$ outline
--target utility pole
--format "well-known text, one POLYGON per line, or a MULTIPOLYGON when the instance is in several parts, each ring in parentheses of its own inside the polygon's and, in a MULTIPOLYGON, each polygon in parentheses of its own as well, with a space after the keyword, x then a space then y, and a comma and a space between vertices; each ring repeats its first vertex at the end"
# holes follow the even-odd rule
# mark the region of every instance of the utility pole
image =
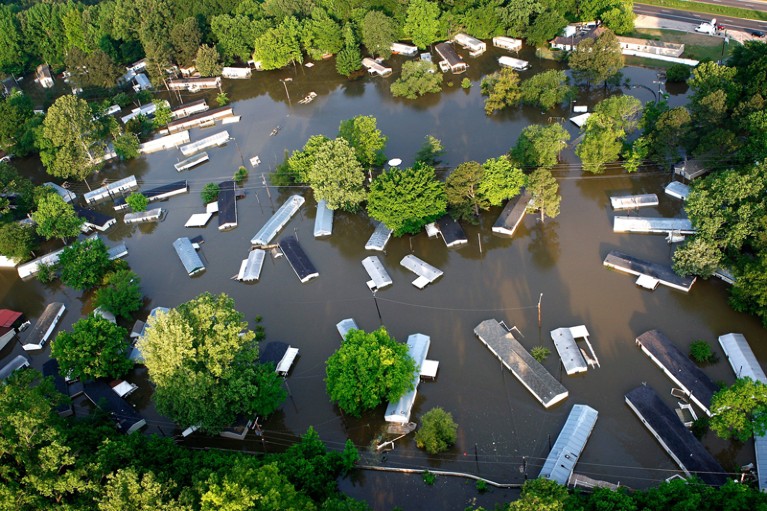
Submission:
POLYGON ((269 187, 266 180, 265 175, 263 172, 261 175, 262 183, 265 188, 267 192, 267 194, 271 202, 271 196, 270 192, 269 187))
POLYGON ((292 105, 288 89, 287 84, 288 81, 292 81, 292 78, 289 77, 284 79, 280 79, 281 83, 282 82, 286 92, 286 95, 288 100, 289 106, 293 106, 292 105))
POLYGON ((383 326, 383 324, 381 312, 377 301, 376 291, 377 290, 373 289, 371 290, 373 297, 374 301, 377 311, 379 319, 380 325, 383 326))
POLYGON ((539 300, 537 305, 538 313, 538 321, 539 329, 540 329, 542 325, 541 310, 541 305, 543 293, 540 293, 539 300))

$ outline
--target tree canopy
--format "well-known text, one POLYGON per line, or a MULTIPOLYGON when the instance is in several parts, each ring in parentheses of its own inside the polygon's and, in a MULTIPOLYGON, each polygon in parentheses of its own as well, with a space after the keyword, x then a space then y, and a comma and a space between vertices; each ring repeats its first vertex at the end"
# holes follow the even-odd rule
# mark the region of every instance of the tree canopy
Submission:
POLYGON ((517 72, 509 68, 503 68, 503 69, 484 78, 481 83, 482 94, 487 96, 485 103, 485 112, 489 115, 499 110, 509 107, 517 105, 522 98, 522 94, 519 83, 519 76, 517 72))
POLYGON ((307 175, 309 184, 312 188, 316 199, 326 201, 328 207, 333 210, 339 209, 347 211, 356 211, 367 196, 364 186, 365 176, 362 166, 356 156, 354 148, 343 138, 337 138, 326 142, 319 146, 314 154, 314 161, 307 175))
POLYGON ((115 316, 130 319, 132 314, 140 309, 143 304, 143 294, 140 287, 140 277, 130 270, 124 269, 119 270, 109 273, 104 277, 104 286, 97 291, 94 298, 96 306, 100 307, 114 314, 115 316))
POLYGON ((548 169, 544 168, 539 168, 532 172, 528 177, 527 191, 531 194, 531 200, 528 206, 528 212, 539 212, 541 223, 546 215, 552 219, 559 215, 560 209, 561 197, 558 192, 559 186, 556 180, 548 169))
POLYGON ((548 70, 534 75, 527 79, 522 81, 520 86, 521 94, 521 100, 525 103, 537 106, 544 110, 549 110, 561 104, 571 100, 574 97, 576 89, 569 85, 569 80, 564 71, 558 70, 548 70))
POLYGON ((396 41, 399 33, 399 27, 394 19, 379 11, 375 10, 370 10, 363 18, 360 25, 362 43, 372 55, 388 59, 391 55, 391 44, 396 41))
POLYGON ((740 378, 731 386, 715 393, 711 401, 711 413, 710 428, 721 438, 726 439, 733 438, 743 442, 754 436, 763 436, 767 431, 767 384, 747 378, 740 378))
POLYGON ((126 340, 128 334, 127 330, 99 316, 92 314, 88 317, 78 320, 73 326, 71 332, 62 331, 56 336, 51 349, 51 356, 58 360, 62 374, 67 374, 71 378, 95 379, 100 378, 118 379, 126 374, 134 365, 133 361, 128 358, 127 354, 129 346, 126 340))
POLYGON ((405 22, 403 28, 404 35, 409 36, 415 46, 424 49, 429 45, 439 40, 439 21, 440 9, 438 3, 425 0, 414 0, 408 3, 405 22))
POLYGON ((415 363, 408 353, 407 344, 399 343, 387 334, 386 328, 382 327, 370 333, 355 329, 350 330, 339 349, 334 352, 326 362, 326 383, 328 394, 332 402, 336 403, 343 412, 358 417, 364 411, 375 407, 382 402, 396 400, 412 388, 415 363))
POLYGON ((415 99, 426 94, 440 92, 443 79, 443 75, 436 72, 436 66, 430 62, 418 60, 416 61, 408 61, 403 64, 401 76, 396 81, 391 84, 390 89, 393 96, 398 97, 404 97, 408 99, 415 99))
POLYGON ((571 69, 576 80, 590 84, 605 82, 618 73, 623 66, 623 59, 620 46, 614 32, 606 30, 595 39, 587 38, 578 43, 574 51, 568 56, 568 64, 571 69))
POLYGON ((106 246, 100 239, 89 239, 76 242, 64 249, 59 257, 57 265, 60 271, 61 280, 65 285, 78 290, 87 290, 101 284, 103 278, 112 266, 106 246))
POLYGON ((438 219, 445 214, 447 203, 443 184, 437 179, 433 168, 423 164, 417 164, 411 168, 403 169, 393 168, 377 176, 371 184, 368 199, 367 209, 370 217, 383 223, 392 230, 395 236, 406 234, 417 234, 425 225, 438 219))
POLYGON ((416 445, 421 448, 425 449, 429 454, 436 454, 446 451, 456 442, 457 436, 457 426, 451 414, 440 407, 435 407, 425 413, 421 419, 421 424, 416 432, 415 437, 416 445))
POLYGON ((32 214, 32 218, 37 225, 36 229, 38 234, 47 239, 59 238, 64 241, 68 238, 77 236, 84 221, 82 218, 77 215, 72 206, 64 201, 59 195, 52 191, 40 195, 37 201, 37 209, 32 214))
POLYGON ((388 139, 377 127, 377 120, 372 116, 364 116, 360 115, 353 118, 341 121, 339 128, 339 137, 345 139, 354 150, 357 158, 362 165, 367 167, 384 164, 385 160, 384 150, 388 139))
POLYGON ((258 364, 258 342, 262 339, 248 328, 241 315, 234 307, 234 301, 224 294, 216 295, 205 293, 165 313, 161 312, 148 320, 146 335, 139 340, 138 345, 155 388, 153 398, 159 411, 168 416, 183 427, 198 425, 202 431, 214 434, 231 425, 239 414, 252 415, 269 415, 281 404, 286 394, 281 385, 281 381, 271 367, 258 364))
POLYGON ((525 127, 520 134, 516 144, 511 153, 514 159, 524 166, 534 168, 541 167, 550 168, 557 164, 559 153, 566 147, 571 135, 558 123, 545 125, 533 124, 525 127))

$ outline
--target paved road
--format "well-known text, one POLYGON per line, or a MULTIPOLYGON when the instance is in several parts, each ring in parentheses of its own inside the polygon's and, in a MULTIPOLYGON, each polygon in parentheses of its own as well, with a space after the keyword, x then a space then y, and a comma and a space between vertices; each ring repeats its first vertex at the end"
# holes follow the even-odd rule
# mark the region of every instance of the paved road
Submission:
POLYGON ((763 0, 696 0, 697 2, 706 3, 717 5, 750 9, 758 11, 767 11, 767 1, 763 0))
MULTIPOLYGON (((697 24, 706 21, 710 21, 713 15, 709 14, 704 14, 639 4, 634 4, 634 13, 679 21, 697 24)), ((749 20, 727 17, 717 17, 717 22, 723 24, 727 29, 731 29, 747 31, 752 30, 759 30, 767 32, 767 22, 749 20)))

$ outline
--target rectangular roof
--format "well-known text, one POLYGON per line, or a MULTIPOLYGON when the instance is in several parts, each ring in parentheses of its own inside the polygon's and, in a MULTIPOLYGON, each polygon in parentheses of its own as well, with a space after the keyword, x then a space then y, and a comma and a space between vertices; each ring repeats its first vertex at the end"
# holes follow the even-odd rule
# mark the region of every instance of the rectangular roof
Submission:
POLYGON ((227 106, 209 110, 206 108, 200 113, 173 121, 167 125, 169 133, 195 127, 219 119, 233 115, 233 108, 230 106, 227 106))
POLYGON ((440 232, 447 247, 452 247, 468 243, 468 239, 459 222, 448 215, 443 215, 437 222, 440 232))
POLYGON ((204 227, 209 221, 213 214, 208 212, 204 213, 198 213, 191 215, 185 224, 185 227, 204 227))
POLYGON ((701 478, 704 483, 712 485, 723 485, 728 477, 720 465, 706 449, 682 423, 675 414, 662 400, 655 390, 648 386, 643 385, 634 389, 625 395, 625 400, 629 406, 637 415, 671 457, 688 476, 695 475, 701 478))
POLYGON ((13 311, 9 309, 0 309, 0 327, 9 328, 13 327, 14 323, 23 315, 21 312, 13 311))
POLYGON ((161 208, 155 208, 150 210, 139 212, 132 213, 128 213, 124 215, 123 219, 125 223, 135 223, 156 221, 160 221, 165 214, 165 210, 161 208))
POLYGON ((317 205, 317 209, 314 226, 314 237, 328 236, 332 234, 334 211, 327 207, 326 201, 320 200, 317 205))
POLYGON ((690 394, 690 398, 710 416, 711 414, 709 409, 713 394, 719 390, 716 384, 679 349, 671 340, 658 330, 651 330, 636 337, 636 342, 642 349, 677 385, 690 394))
POLYGON ((668 233, 693 234, 697 231, 693 227, 691 221, 686 218, 667 218, 647 217, 615 216, 614 221, 613 231, 620 233, 668 233))
POLYGON ((187 273, 191 276, 204 270, 205 266, 202 261, 199 255, 193 246, 189 238, 183 237, 173 241, 173 246, 187 273))
POLYGON ((662 284, 688 293, 697 278, 694 277, 683 277, 676 274, 671 267, 648 262, 623 253, 616 250, 613 250, 608 253, 603 262, 604 266, 637 276, 643 275, 647 275, 656 279, 662 284))
POLYGON ((446 42, 443 42, 436 45, 435 49, 440 56, 446 61, 447 61, 451 68, 458 65, 463 64, 463 61, 452 46, 452 45, 446 42))
POLYGON ((232 179, 219 183, 218 208, 218 214, 219 230, 223 230, 236 227, 238 222, 236 198, 237 198, 237 188, 236 184, 232 179))
POLYGON ((213 146, 220 146, 226 143, 230 138, 228 131, 225 130, 209 136, 197 141, 181 146, 180 149, 183 155, 188 156, 213 146))
POLYGON ((289 221, 305 201, 303 197, 299 195, 291 195, 285 202, 264 225, 251 240, 251 244, 256 245, 268 245, 276 235, 289 221))
POLYGON ((299 353, 299 348, 289 347, 288 348, 284 355, 278 363, 275 370, 279 375, 287 376, 287 375, 295 360, 299 353))
POLYGON ((495 233, 511 236, 521 222, 526 212, 526 209, 532 197, 526 192, 523 192, 516 197, 509 200, 491 230, 495 233))
POLYGON ((105 230, 110 226, 116 223, 116 219, 105 214, 89 209, 78 206, 74 206, 74 209, 77 215, 81 217, 89 224, 100 230, 105 230))
POLYGON ((341 336, 343 341, 350 329, 360 329, 353 318, 348 318, 340 321, 336 326, 337 330, 341 336))
POLYGON ((416 369, 413 376, 413 389, 403 395, 395 402, 390 402, 387 407, 385 413, 385 420, 388 422, 404 423, 409 422, 412 409, 417 392, 417 388, 420 381, 420 369, 426 359, 430 345, 430 337, 423 334, 417 333, 409 336, 407 342, 409 356, 416 362, 416 369))
POLYGON ((17 355, 0 369, 0 382, 5 380, 15 371, 25 367, 29 367, 29 360, 25 356, 21 355, 17 355))
POLYGON ((566 485, 597 421, 598 411, 586 405, 576 404, 572 409, 542 468, 539 477, 555 481, 561 485, 566 485))
POLYGON ((86 203, 89 204, 112 197, 123 194, 128 191, 138 188, 138 184, 134 175, 127 177, 107 184, 84 194, 83 198, 86 203))
POLYGON ((690 190, 689 186, 677 181, 673 181, 665 187, 665 193, 673 197, 681 199, 686 200, 689 195, 690 190))
POLYGON ((426 280, 430 284, 443 275, 442 271, 411 254, 407 254, 400 262, 400 264, 407 269, 426 280))
POLYGON ((547 408, 568 397, 568 390, 550 374, 540 363, 536 361, 516 339, 494 319, 488 319, 479 324, 474 330, 475 335, 480 339, 501 362, 534 396, 543 406, 547 408))
POLYGON ((286 343, 277 341, 271 341, 259 348, 259 363, 272 363, 276 366, 290 347, 290 345, 286 343))
POLYGON ((150 202, 160 200, 182 193, 188 192, 188 184, 186 180, 182 180, 180 181, 174 182, 159 186, 142 192, 142 193, 150 202))
POLYGON ((387 227, 383 222, 378 222, 375 227, 374 231, 366 243, 365 248, 367 250, 372 250, 383 251, 392 235, 392 230, 387 227))
POLYGON ((392 280, 385 268, 377 256, 369 256, 362 260, 362 264, 366 271, 370 277, 375 289, 380 289, 392 284, 392 280))
POLYGON ((84 383, 84 392, 87 398, 95 405, 110 414, 118 429, 125 434, 129 434, 140 429, 147 424, 145 420, 125 399, 118 396, 106 382, 102 381, 90 381, 84 383))
POLYGON ((247 258, 242 261, 237 277, 238 281, 248 282, 259 279, 265 257, 266 251, 259 249, 254 249, 249 253, 247 258))
POLYGON ((657 194, 639 194, 637 195, 614 196, 610 198, 612 208, 616 210, 631 209, 649 206, 657 206, 659 202, 657 194))
POLYGON ((319 274, 299 243, 295 236, 291 235, 281 239, 279 243, 280 248, 296 274, 302 283, 304 283, 313 278, 317 277, 319 274))
POLYGON ((588 368, 585 360, 578 347, 574 336, 570 328, 565 328, 554 329, 550 333, 556 349, 561 359, 567 374, 569 375, 581 372, 586 372, 588 368))
POLYGON ((193 102, 187 103, 182 104, 172 110, 172 114, 175 119, 183 118, 193 113, 204 111, 208 110, 209 106, 207 104, 205 99, 201 99, 193 102))
POLYGON ((43 312, 25 337, 22 347, 26 350, 32 350, 41 349, 56 327, 60 318, 64 313, 66 309, 65 305, 60 302, 54 302, 47 305, 43 312))
POLYGON ((182 160, 175 164, 174 163, 174 168, 179 172, 190 169, 209 160, 209 156, 207 152, 203 152, 182 160))

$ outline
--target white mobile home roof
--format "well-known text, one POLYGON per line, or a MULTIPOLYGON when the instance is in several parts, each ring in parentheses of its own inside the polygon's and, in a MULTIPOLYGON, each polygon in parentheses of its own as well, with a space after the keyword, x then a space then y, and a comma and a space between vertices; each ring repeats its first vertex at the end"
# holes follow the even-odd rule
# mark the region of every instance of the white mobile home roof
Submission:
POLYGON ((377 256, 369 256, 362 260, 362 264, 372 280, 368 283, 369 288, 372 282, 373 285, 371 288, 380 289, 392 284, 392 280, 385 268, 377 256))
POLYGON ((180 149, 185 156, 189 156, 204 149, 225 144, 230 138, 228 131, 223 131, 207 137, 195 142, 182 146, 180 149))
POLYGON ((18 355, 0 369, 0 381, 4 381, 15 371, 25 367, 29 367, 29 360, 22 355, 18 355))
POLYGON ((211 217, 212 217, 213 213, 195 213, 189 218, 185 224, 185 227, 203 227, 207 224, 211 217))
POLYGON ((686 218, 668 218, 646 217, 622 216, 615 216, 613 231, 619 233, 668 233, 693 234, 697 231, 693 227, 691 221, 686 218))
POLYGON ((256 245, 265 245, 269 244, 279 231, 284 227, 305 201, 303 197, 299 195, 292 195, 285 202, 265 224, 251 240, 251 244, 256 245))
POLYGON ((539 477, 555 481, 562 485, 566 485, 593 429, 597 420, 598 412, 594 409, 586 405, 575 404, 563 427, 544 464, 539 477))
POLYGON ((327 207, 326 201, 320 200, 317 205, 317 210, 314 227, 314 237, 328 236, 332 234, 334 211, 327 207))
POLYGON ((205 267, 199 255, 196 251, 189 238, 183 237, 173 241, 173 246, 186 271, 191 276, 205 269, 205 267))
POLYGON ((409 336, 407 341, 408 353, 416 364, 416 368, 413 378, 413 389, 405 394, 395 402, 390 402, 387 407, 385 414, 385 420, 389 422, 404 423, 409 422, 411 412, 417 392, 417 387, 420 381, 420 370, 427 356, 430 345, 430 337, 423 334, 417 333, 409 336))
POLYGON ((123 219, 125 223, 136 223, 147 222, 160 221, 165 213, 165 210, 161 208, 157 208, 149 210, 140 212, 130 213, 125 214, 123 219))
POLYGON ((84 194, 83 197, 84 201, 88 204, 92 204, 99 201, 108 199, 113 197, 138 188, 138 184, 135 176, 132 175, 125 178, 107 184, 84 194))
POLYGON ((568 375, 581 372, 586 372, 588 368, 585 360, 578 347, 574 336, 570 328, 565 327, 552 330, 550 333, 556 349, 564 366, 565 370, 568 375))
POLYGON ((400 264, 407 269, 419 276, 412 284, 421 289, 428 284, 433 282, 444 273, 440 270, 411 254, 407 254, 401 261, 400 264))
POLYGON ((673 197, 678 198, 682 200, 686 200, 689 195, 690 190, 689 186, 677 181, 673 181, 665 187, 665 193, 673 197))
POLYGON ((336 326, 337 330, 344 340, 346 336, 351 329, 360 329, 353 318, 348 318, 339 322, 336 326))
POLYGON ((392 230, 387 227, 383 222, 378 222, 371 236, 368 240, 365 246, 365 250, 372 250, 383 251, 392 234, 392 230))
POLYGON ((656 194, 640 194, 638 195, 615 196, 610 197, 612 208, 616 210, 631 209, 648 206, 656 206, 660 203, 656 194))
POLYGON ((259 279, 265 257, 266 251, 259 249, 254 249, 249 253, 247 258, 242 261, 239 272, 238 273, 237 280, 247 282, 259 279))

